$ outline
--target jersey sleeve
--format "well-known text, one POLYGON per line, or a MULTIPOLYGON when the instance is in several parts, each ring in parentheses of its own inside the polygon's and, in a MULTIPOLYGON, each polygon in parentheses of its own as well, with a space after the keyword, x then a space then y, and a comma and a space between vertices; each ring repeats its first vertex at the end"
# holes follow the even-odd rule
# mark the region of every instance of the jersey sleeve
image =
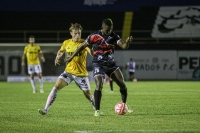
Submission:
POLYGON ((86 46, 85 50, 90 53, 90 49, 87 47, 86 46))
POLYGON ((118 44, 118 43, 121 39, 119 35, 116 35, 116 44, 118 44))
POLYGON ((27 52, 27 46, 25 46, 24 50, 24 54, 28 53, 27 52))
POLYGON ((85 49, 92 57, 93 55, 93 51, 88 47, 86 47, 85 49))
POLYGON ((118 41, 121 40, 120 36, 116 34, 113 34, 112 36, 107 39, 106 40, 107 43, 110 44, 118 44, 118 41))
POLYGON ((37 47, 39 53, 42 52, 40 46, 38 44, 37 47))
POLYGON ((62 44, 61 48, 59 49, 62 51, 64 51, 67 43, 66 42, 65 40, 62 44))

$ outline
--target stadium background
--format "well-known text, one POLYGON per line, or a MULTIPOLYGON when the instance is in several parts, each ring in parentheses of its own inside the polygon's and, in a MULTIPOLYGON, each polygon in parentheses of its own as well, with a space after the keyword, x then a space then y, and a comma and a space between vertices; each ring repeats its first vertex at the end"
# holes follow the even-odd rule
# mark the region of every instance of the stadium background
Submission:
MULTIPOLYGON (((96 1, 92 0, 62 1, 57 2, 51 1, 22 1, 24 0, 16 1, 12 0, 8 1, 2 1, 0 7, 0 80, 7 80, 7 76, 27 76, 26 66, 23 68, 20 66, 21 62, 21 57, 24 47, 28 42, 28 37, 33 34, 36 38, 36 43, 40 45, 45 55, 46 63, 42 64, 43 68, 43 75, 48 77, 53 76, 57 76, 64 70, 64 64, 58 67, 54 67, 54 61, 55 55, 62 42, 70 37, 68 30, 70 23, 80 23, 84 29, 82 36, 84 38, 91 33, 101 28, 101 20, 108 17, 114 21, 114 32, 118 33, 123 39, 130 34, 135 38, 129 49, 125 51, 121 51, 117 46, 115 55, 118 64, 121 68, 127 80, 127 73, 123 68, 123 67, 130 57, 134 58, 137 64, 136 75, 139 80, 191 80, 193 70, 200 66, 200 54, 199 23, 198 19, 200 16, 200 1, 184 1, 180 2, 172 0, 164 1, 149 1, 109 0, 100 0, 96 1), (176 19, 175 24, 179 23, 183 26, 177 29, 173 25, 173 21, 169 21, 170 24, 167 33, 171 32, 171 27, 173 27, 174 33, 166 36, 153 36, 159 16, 163 7, 169 9, 163 14, 167 14, 167 19, 176 19), (181 13, 171 12, 174 7, 182 12, 181 13), (184 25, 188 25, 186 29, 184 29, 184 25)), ((91 69, 91 59, 89 56, 87 65, 89 71, 91 69)))

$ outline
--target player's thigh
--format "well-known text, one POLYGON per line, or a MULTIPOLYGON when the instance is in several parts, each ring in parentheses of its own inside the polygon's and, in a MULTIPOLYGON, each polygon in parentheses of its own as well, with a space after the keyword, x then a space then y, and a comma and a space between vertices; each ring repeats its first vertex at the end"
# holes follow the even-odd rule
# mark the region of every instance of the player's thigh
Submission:
POLYGON ((71 74, 66 72, 63 72, 58 78, 56 82, 55 87, 59 88, 57 89, 62 89, 63 87, 68 85, 74 80, 71 74))
POLYGON ((85 91, 90 90, 89 78, 87 77, 80 77, 73 75, 72 75, 77 86, 83 91, 85 91))
POLYGON ((55 87, 59 90, 60 90, 64 87, 68 85, 68 83, 62 79, 60 78, 58 78, 55 84, 55 87))

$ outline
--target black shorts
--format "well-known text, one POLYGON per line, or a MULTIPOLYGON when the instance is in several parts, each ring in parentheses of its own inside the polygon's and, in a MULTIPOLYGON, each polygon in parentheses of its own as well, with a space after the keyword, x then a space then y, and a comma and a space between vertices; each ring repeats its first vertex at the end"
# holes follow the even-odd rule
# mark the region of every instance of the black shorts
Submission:
POLYGON ((129 72, 129 75, 134 75, 135 72, 129 72))
POLYGON ((99 63, 92 63, 93 69, 93 77, 97 76, 98 75, 103 75, 105 79, 105 74, 106 74, 110 77, 112 73, 118 69, 119 69, 118 65, 117 67, 115 63, 113 63, 109 65, 103 65, 99 63))

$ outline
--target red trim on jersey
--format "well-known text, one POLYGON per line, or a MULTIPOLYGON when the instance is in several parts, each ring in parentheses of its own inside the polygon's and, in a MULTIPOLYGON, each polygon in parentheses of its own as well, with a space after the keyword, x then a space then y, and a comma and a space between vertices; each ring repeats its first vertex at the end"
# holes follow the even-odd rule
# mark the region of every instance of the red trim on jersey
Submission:
POLYGON ((100 41, 105 42, 104 38, 103 38, 99 35, 95 34, 90 37, 90 42, 93 43, 97 41, 100 41))
POLYGON ((107 50, 103 50, 105 51, 101 50, 97 50, 93 51, 94 56, 96 54, 104 54, 109 52, 113 50, 115 47, 114 45, 109 45, 101 35, 95 34, 93 35, 91 35, 90 39, 90 43, 95 43, 97 41, 102 41, 100 42, 106 44, 104 45, 100 45, 97 47, 104 49, 109 49, 107 50))
POLYGON ((109 52, 112 51, 111 48, 110 50, 106 50, 102 51, 103 50, 97 50, 92 53, 94 54, 99 54, 97 53, 102 54, 104 54, 109 52))

